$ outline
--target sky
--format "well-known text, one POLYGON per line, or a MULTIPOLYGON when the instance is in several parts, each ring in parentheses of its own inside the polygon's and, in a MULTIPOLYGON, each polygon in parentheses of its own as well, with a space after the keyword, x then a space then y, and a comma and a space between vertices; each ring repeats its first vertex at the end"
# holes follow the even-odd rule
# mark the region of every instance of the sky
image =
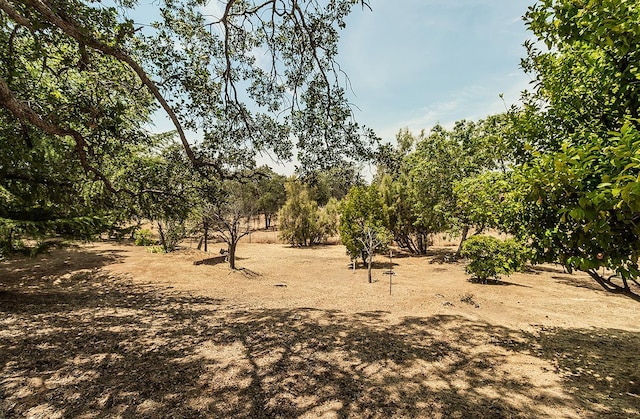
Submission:
POLYGON ((533 0, 371 0, 372 11, 356 9, 349 17, 340 42, 339 62, 350 78, 356 120, 372 128, 385 141, 393 140, 399 129, 406 127, 415 132, 430 128, 437 123, 450 127, 456 120, 467 119, 475 120, 504 111, 505 107, 517 102, 521 91, 528 87, 531 78, 520 69, 520 59, 525 56, 524 41, 532 36, 527 32, 522 17, 533 0))

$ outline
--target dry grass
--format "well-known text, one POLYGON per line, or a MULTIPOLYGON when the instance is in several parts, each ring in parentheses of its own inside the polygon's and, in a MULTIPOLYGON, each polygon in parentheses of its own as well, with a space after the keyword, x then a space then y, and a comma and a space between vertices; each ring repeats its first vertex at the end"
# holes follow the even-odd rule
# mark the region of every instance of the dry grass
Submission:
POLYGON ((367 284, 364 270, 350 271, 343 247, 336 246, 294 250, 284 245, 243 243, 239 249, 241 271, 231 273, 224 263, 192 264, 212 257, 190 248, 170 255, 152 254, 134 246, 102 244, 59 250, 40 258, 3 261, 0 266, 0 417, 150 417, 245 417, 444 417, 634 417, 640 414, 638 302, 583 287, 584 278, 549 267, 534 274, 512 276, 500 285, 469 284, 461 263, 437 263, 451 248, 436 249, 425 258, 401 257, 394 260, 393 290, 390 296, 386 260, 378 258, 375 283, 367 284))

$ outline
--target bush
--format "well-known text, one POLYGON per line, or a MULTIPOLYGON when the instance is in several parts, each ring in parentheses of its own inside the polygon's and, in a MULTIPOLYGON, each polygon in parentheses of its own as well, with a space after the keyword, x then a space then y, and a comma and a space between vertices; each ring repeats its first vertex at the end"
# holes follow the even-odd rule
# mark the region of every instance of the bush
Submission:
POLYGON ((180 241, 186 237, 186 229, 183 221, 175 220, 167 220, 163 223, 158 222, 159 233, 161 238, 160 243, 165 253, 167 253, 175 251, 180 241))
POLYGON ((137 231, 134 235, 135 243, 135 245, 140 246, 147 246, 151 245, 155 242, 152 237, 152 232, 148 229, 142 229, 137 231))
POLYGON ((307 188, 299 182, 291 181, 286 184, 288 198, 284 206, 280 209, 278 216, 280 232, 278 237, 294 246, 309 246, 324 243, 330 237, 337 233, 338 213, 336 199, 331 200, 324 208, 319 208, 317 202, 311 199, 307 188))
POLYGON ((158 245, 156 245, 152 246, 146 247, 147 252, 152 253, 165 253, 163 247, 158 245))
POLYGON ((461 255, 469 259, 470 261, 466 268, 466 272, 472 274, 475 280, 485 283, 489 280, 498 280, 502 274, 507 276, 515 272, 522 271, 528 258, 526 250, 522 244, 512 239, 502 241, 494 237, 481 235, 471 237, 465 241, 462 247, 461 255))

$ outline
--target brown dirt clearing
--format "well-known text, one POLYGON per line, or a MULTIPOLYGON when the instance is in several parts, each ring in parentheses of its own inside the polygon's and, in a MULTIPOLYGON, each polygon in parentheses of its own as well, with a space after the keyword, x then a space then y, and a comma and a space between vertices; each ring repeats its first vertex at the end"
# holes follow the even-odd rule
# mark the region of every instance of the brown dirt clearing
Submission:
POLYGON ((452 248, 438 246, 426 257, 394 257, 392 292, 389 296, 388 258, 377 256, 373 284, 367 284, 365 269, 351 270, 342 245, 297 249, 283 245, 245 242, 238 247, 238 271, 231 272, 217 255, 187 248, 168 255, 148 253, 144 248, 123 244, 99 243, 58 250, 38 257, 0 261, 0 418, 183 417, 386 417, 525 417, 635 417, 640 414, 639 302, 603 292, 585 275, 570 275, 553 266, 505 278, 502 285, 470 284, 462 263, 440 263, 452 248))

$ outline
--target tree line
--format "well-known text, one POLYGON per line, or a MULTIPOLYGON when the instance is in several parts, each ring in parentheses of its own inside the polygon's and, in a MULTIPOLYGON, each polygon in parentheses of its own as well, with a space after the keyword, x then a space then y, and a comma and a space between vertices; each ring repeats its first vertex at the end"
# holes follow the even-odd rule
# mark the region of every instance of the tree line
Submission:
MULTIPOLYGON (((337 228, 352 257, 371 259, 370 248, 379 249, 390 239, 410 253, 425 254, 435 233, 455 232, 472 244, 476 254, 500 255, 508 266, 517 266, 509 251, 522 248, 532 263, 552 262, 587 273, 606 290, 633 296, 629 283, 638 281, 640 248, 640 132, 640 5, 630 0, 577 1, 542 0, 529 7, 523 17, 534 39, 525 42, 526 54, 520 66, 533 78, 531 89, 523 92, 520 104, 479 121, 459 121, 450 130, 438 125, 418 134, 402 129, 393 143, 383 144, 373 132, 353 121, 336 61, 338 34, 353 6, 368 7, 366 1, 309 1, 304 9, 296 2, 224 2, 216 20, 205 16, 197 0, 161 2, 161 20, 142 28, 121 12, 137 5, 137 1, 117 1, 119 9, 81 0, 0 1, 0 121, 0 235, 3 249, 13 249, 21 237, 57 235, 89 237, 99 231, 123 227, 142 217, 163 221, 163 234, 193 214, 192 196, 197 198, 203 232, 224 214, 241 213, 245 201, 256 207, 256 192, 245 192, 249 185, 268 191, 267 179, 274 179, 255 166, 256 153, 267 153, 285 161, 296 152, 302 184, 331 169, 372 161, 378 169, 370 185, 357 184, 336 194, 343 202, 331 202, 332 194, 316 189, 317 196, 293 181, 287 187, 298 202, 281 202, 280 225, 292 224, 297 232, 286 239, 299 246, 317 242, 331 232, 331 220, 341 213, 337 228), (157 108, 168 114, 176 129, 166 136, 151 135, 144 127, 157 108), (490 228, 508 233, 519 243, 517 247, 500 246, 475 234, 490 228), (267 64, 256 61, 252 51, 263 48, 268 54, 267 64), (187 140, 185 128, 203 132, 201 141, 187 140), (305 223, 291 215, 298 211, 309 214, 305 223)), ((265 212, 266 224, 276 212, 265 212)))

